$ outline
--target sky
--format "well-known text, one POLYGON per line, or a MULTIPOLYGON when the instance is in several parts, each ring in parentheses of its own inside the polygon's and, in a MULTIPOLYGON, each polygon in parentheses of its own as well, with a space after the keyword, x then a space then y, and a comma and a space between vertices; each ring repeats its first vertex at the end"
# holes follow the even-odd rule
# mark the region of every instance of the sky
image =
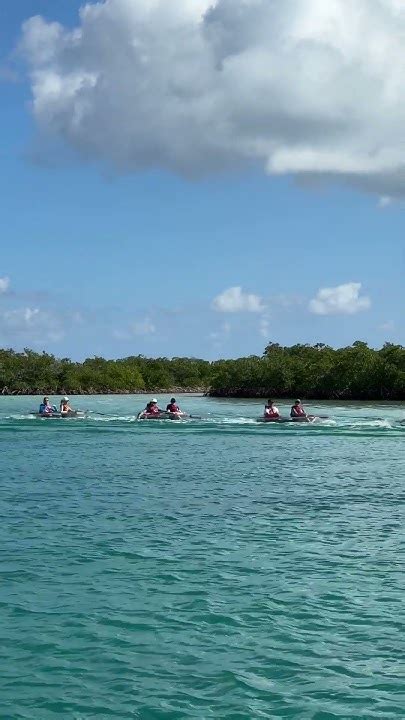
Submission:
POLYGON ((211 359, 262 353, 266 344, 324 343, 341 347, 361 339, 378 348, 386 341, 405 344, 403 287, 404 247, 405 147, 402 137, 405 118, 404 59, 405 3, 400 0, 358 0, 356 5, 339 0, 182 0, 112 0, 84 5, 76 0, 4 0, 0 9, 1 174, 0 346, 51 352, 60 357, 191 356, 211 359))

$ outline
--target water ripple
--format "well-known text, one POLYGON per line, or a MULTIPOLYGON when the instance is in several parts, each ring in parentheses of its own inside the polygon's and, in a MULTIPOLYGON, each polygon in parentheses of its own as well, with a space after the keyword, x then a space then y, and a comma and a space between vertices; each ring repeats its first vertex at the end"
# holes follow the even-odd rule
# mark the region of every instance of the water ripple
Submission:
POLYGON ((0 610, 2 628, 0 718, 39 720, 110 718, 247 720, 251 718, 288 718, 322 720, 333 718, 402 718, 405 699, 403 655, 405 515, 404 447, 398 407, 385 408, 386 421, 362 416, 383 414, 380 408, 335 409, 336 425, 306 428, 262 427, 239 420, 250 415, 248 403, 235 405, 236 424, 228 422, 231 406, 204 400, 208 420, 187 424, 164 423, 151 427, 129 421, 128 398, 112 422, 42 423, 23 418, 0 419, 0 447, 6 469, 0 480, 0 539, 2 548, 0 610))

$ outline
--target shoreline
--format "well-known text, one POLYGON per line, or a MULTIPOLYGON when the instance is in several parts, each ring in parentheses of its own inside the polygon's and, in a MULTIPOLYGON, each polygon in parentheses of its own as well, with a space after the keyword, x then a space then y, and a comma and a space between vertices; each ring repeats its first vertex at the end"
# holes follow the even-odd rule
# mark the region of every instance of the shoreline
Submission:
POLYGON ((405 402, 405 393, 399 393, 383 396, 374 394, 352 395, 346 395, 335 393, 328 396, 316 394, 300 392, 289 392, 288 394, 273 392, 255 392, 245 393, 240 390, 233 391, 208 391, 206 395, 215 399, 266 400, 272 397, 275 401, 288 400, 296 398, 301 398, 306 401, 335 402, 405 402))
MULTIPOLYGON (((230 393, 211 391, 206 388, 176 388, 161 388, 137 390, 113 390, 97 391, 93 389, 69 391, 65 389, 50 390, 34 389, 9 391, 6 387, 0 391, 0 396, 7 397, 22 397, 67 396, 71 397, 90 396, 102 397, 109 396, 130 396, 167 395, 180 396, 184 395, 222 400, 247 400, 256 401, 261 403, 267 401, 269 393, 258 393, 228 392, 230 393)), ((323 397, 308 395, 299 392, 286 394, 272 394, 275 402, 293 401, 295 397, 301 397, 305 403, 313 402, 330 403, 404 403, 405 397, 378 397, 374 396, 360 397, 339 397, 333 396, 323 397)))
POLYGON ((207 396, 208 392, 206 388, 177 388, 162 389, 124 390, 113 390, 97 391, 92 388, 86 390, 82 389, 72 391, 68 389, 41 389, 15 390, 9 391, 6 387, 1 390, 0 395, 6 397, 17 396, 15 397, 33 396, 37 397, 52 396, 62 396, 66 395, 71 397, 92 395, 99 396, 116 395, 133 396, 154 394, 167 395, 192 395, 207 396))

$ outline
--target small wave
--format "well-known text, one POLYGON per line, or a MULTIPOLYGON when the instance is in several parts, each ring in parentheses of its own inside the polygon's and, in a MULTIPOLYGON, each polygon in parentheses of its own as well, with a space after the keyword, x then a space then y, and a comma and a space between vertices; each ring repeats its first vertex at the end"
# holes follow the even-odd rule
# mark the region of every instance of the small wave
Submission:
POLYGON ((30 414, 14 414, 6 416, 3 417, 2 420, 8 420, 6 421, 15 420, 34 420, 39 419, 32 413, 30 414))
POLYGON ((92 415, 86 418, 86 419, 92 422, 100 423, 119 422, 137 422, 137 415, 120 415, 102 416, 92 415))
POLYGON ((218 418, 216 419, 210 418, 209 421, 216 424, 237 425, 257 425, 257 420, 253 418, 239 417, 224 417, 222 418, 218 418))
POLYGON ((394 426, 392 422, 386 419, 371 419, 369 420, 361 420, 353 422, 347 423, 345 427, 349 427, 353 429, 357 428, 362 429, 393 429, 394 426))

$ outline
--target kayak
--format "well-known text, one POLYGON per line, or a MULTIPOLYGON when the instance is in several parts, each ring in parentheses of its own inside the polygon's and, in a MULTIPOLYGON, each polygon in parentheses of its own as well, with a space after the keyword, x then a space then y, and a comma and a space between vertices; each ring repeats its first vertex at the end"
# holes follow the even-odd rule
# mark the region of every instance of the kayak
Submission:
POLYGON ((180 420, 189 417, 187 414, 181 412, 173 413, 164 411, 158 414, 152 413, 141 412, 138 416, 138 420, 180 420))
POLYGON ((37 417, 47 419, 54 419, 77 418, 83 418, 88 415, 83 411, 70 411, 66 413, 62 413, 57 411, 50 413, 33 413, 37 417))
POLYGON ((305 417, 289 418, 282 417, 276 418, 267 418, 263 416, 258 418, 257 417, 257 422, 266 423, 275 423, 279 424, 288 423, 311 423, 317 420, 322 419, 326 419, 326 415, 322 418, 319 416, 314 416, 310 415, 305 417))

